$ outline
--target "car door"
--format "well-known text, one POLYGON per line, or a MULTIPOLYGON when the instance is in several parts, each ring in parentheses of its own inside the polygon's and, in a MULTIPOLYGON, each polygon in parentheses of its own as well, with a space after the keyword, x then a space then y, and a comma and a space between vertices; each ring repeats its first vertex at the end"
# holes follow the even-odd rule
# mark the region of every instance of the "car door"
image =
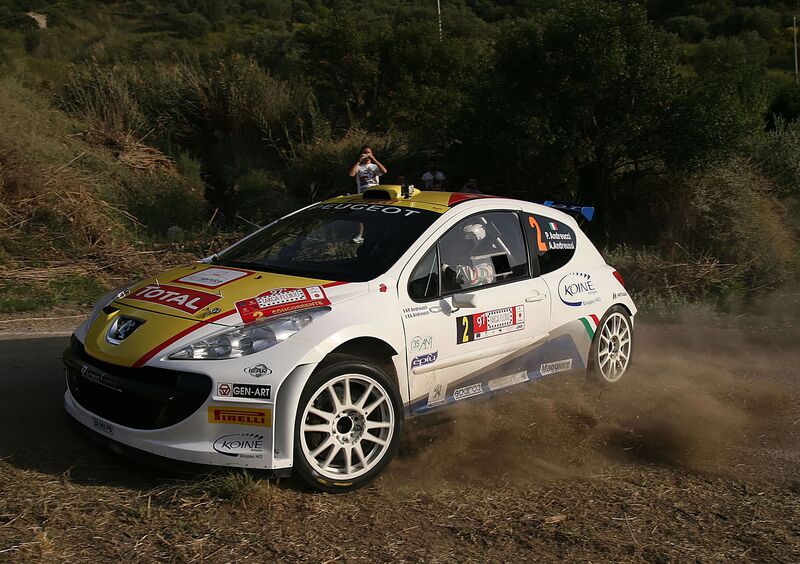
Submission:
POLYGON ((405 335, 411 413, 419 413, 450 403, 489 393, 528 380, 527 371, 519 354, 546 340, 549 326, 550 303, 548 286, 533 272, 528 241, 522 227, 519 210, 495 210, 470 214, 448 226, 433 245, 421 248, 414 256, 400 277, 400 297, 405 335))

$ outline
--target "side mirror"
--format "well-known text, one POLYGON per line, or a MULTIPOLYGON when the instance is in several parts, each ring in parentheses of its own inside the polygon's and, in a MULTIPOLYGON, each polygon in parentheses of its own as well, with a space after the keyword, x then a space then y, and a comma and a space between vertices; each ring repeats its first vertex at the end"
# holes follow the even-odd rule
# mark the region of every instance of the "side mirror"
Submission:
POLYGON ((452 303, 454 308, 477 308, 477 295, 473 293, 465 293, 463 294, 457 294, 453 295, 452 299, 452 303))

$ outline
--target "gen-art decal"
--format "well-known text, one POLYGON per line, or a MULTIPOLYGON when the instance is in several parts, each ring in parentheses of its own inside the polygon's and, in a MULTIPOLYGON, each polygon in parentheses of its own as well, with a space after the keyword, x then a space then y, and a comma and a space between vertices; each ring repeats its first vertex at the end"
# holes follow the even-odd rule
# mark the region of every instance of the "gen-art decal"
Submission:
POLYGON ((321 286, 311 286, 303 288, 281 288, 270 290, 252 298, 236 302, 235 306, 245 324, 281 314, 316 307, 327 306, 331 303, 321 286))
POLYGON ((590 305, 598 303, 601 299, 595 286, 591 274, 580 272, 573 272, 566 275, 559 281, 558 286, 559 297, 563 303, 569 306, 576 307, 590 305))
POLYGON ((269 400, 271 393, 271 385, 244 384, 238 383, 221 382, 217 384, 217 395, 221 397, 234 398, 240 398, 264 400, 269 400))
POLYGON ((502 308, 485 312, 473 314, 466 316, 461 316, 456 319, 456 344, 462 344, 507 333, 523 330, 525 327, 524 308, 523 304, 511 307, 502 308))
POLYGON ((128 295, 125 299, 142 301, 161 305, 187 313, 194 314, 218 300, 223 296, 197 290, 162 284, 155 283, 146 286, 128 295))

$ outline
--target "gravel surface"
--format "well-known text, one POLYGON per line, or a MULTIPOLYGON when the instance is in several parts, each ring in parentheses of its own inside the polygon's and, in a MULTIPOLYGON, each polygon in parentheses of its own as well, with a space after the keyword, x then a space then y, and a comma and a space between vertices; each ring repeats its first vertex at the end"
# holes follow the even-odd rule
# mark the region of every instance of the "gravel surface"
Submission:
POLYGON ((310 492, 294 480, 268 481, 256 472, 189 476, 152 468, 97 447, 68 424, 60 406, 63 386, 58 357, 68 338, 35 336, 0 342, 0 408, 7 423, 0 430, 0 560, 97 561, 376 561, 718 561, 731 559, 785 562, 800 562, 800 381, 796 372, 800 355, 793 337, 741 330, 639 324, 635 367, 622 386, 602 391, 586 385, 579 376, 555 377, 525 387, 514 394, 452 410, 446 420, 419 419, 408 426, 400 456, 372 486, 350 494, 327 495, 310 492))

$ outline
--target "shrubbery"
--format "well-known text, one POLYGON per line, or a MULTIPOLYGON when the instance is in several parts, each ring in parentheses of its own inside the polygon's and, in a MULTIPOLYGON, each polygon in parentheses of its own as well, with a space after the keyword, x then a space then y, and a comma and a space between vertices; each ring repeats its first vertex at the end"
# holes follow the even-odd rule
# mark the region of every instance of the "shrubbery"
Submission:
MULTIPOLYGON (((370 144, 390 169, 386 182, 419 176, 428 157, 435 154, 455 185, 477 176, 483 190, 537 200, 553 197, 596 205, 598 220, 589 227, 597 242, 617 249, 611 254, 636 288, 660 288, 672 297, 728 296, 776 286, 791 277, 797 263, 797 231, 788 214, 800 197, 800 95, 796 86, 767 70, 787 43, 777 3, 755 7, 736 1, 674 5, 663 1, 640 4, 582 0, 553 2, 445 4, 442 41, 433 4, 422 1, 310 2, 181 0, 171 6, 137 1, 137 11, 82 13, 67 5, 42 2, 42 9, 59 16, 55 30, 0 31, 0 53, 12 53, 0 65, 47 89, 68 118, 46 106, 42 111, 69 124, 69 132, 45 128, 33 113, 27 120, 73 147, 68 156, 43 143, 29 152, 56 168, 24 176, 31 161, 12 137, 0 137, 0 194, 34 226, 50 226, 96 249, 112 247, 135 231, 143 239, 159 238, 173 224, 190 231, 227 225, 260 224, 303 204, 354 189, 346 172, 360 146, 370 144), (42 191, 36 206, 28 206, 19 190, 42 191), (47 175, 82 152, 80 159, 64 168, 58 184, 47 175), (82 206, 97 213, 75 217, 82 206)), ((7 87, 14 104, 24 105, 17 83, 7 87)), ((18 239, 4 246, 6 257, 20 251, 18 239)), ((78 246, 58 239, 52 246, 78 246)))

